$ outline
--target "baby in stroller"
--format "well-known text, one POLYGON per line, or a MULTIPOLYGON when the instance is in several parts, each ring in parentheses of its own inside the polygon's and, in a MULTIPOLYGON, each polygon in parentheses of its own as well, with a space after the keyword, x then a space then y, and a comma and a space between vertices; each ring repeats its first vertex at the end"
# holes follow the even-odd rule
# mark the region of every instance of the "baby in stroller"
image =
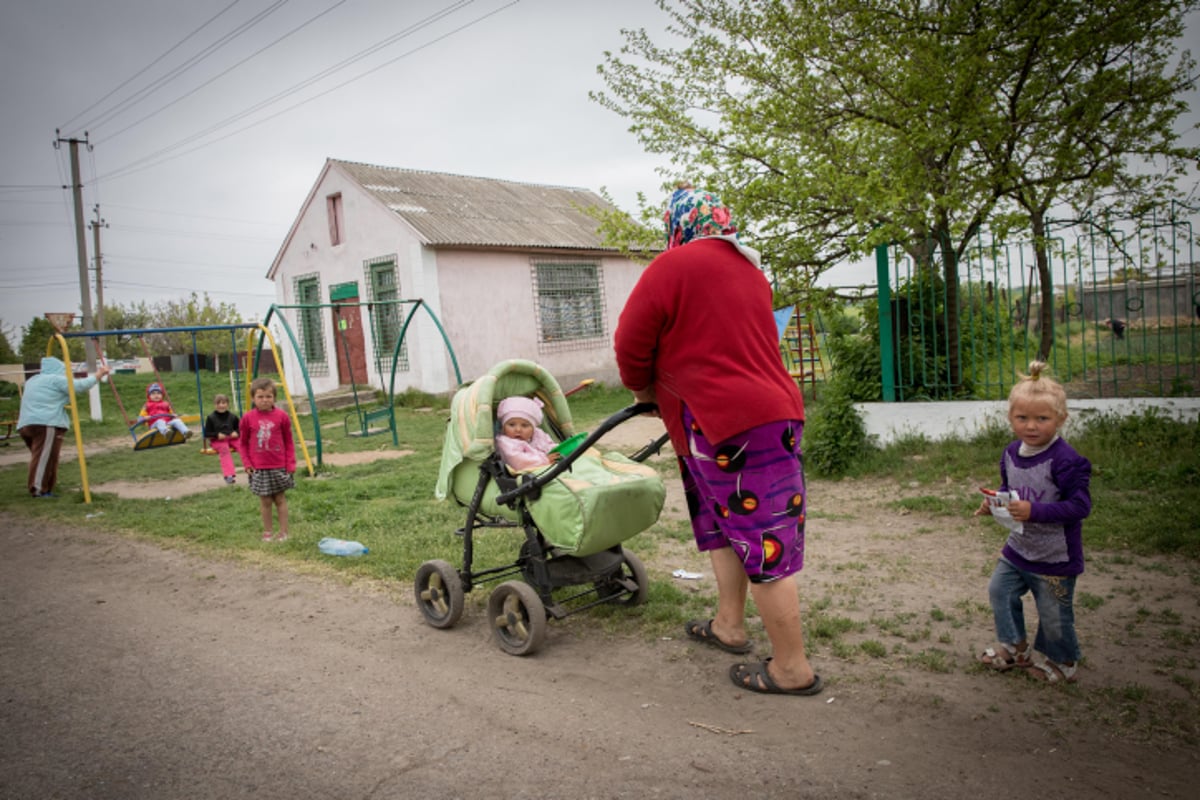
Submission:
POLYGON ((435 495, 466 507, 466 523, 456 531, 464 544, 461 568, 439 559, 427 561, 417 570, 414 587, 417 604, 428 625, 445 630, 456 625, 464 610, 466 593, 481 585, 495 583, 488 600, 488 618, 499 647, 514 656, 535 653, 544 639, 548 615, 556 620, 599 604, 635 605, 646 601, 649 579, 639 558, 620 544, 654 524, 662 508, 666 491, 656 470, 639 462, 658 450, 648 446, 632 457, 594 447, 609 430, 654 406, 630 406, 599 424, 591 434, 575 436, 569 407, 560 386, 545 369, 532 362, 514 359, 500 363, 485 375, 456 392, 451 407, 435 495), (478 565, 488 559, 474 547, 477 534, 505 529, 523 534, 513 561, 478 565), (519 418, 534 429, 514 446, 527 461, 503 462, 507 421, 519 418), (584 441, 551 463, 549 452, 555 440, 584 437, 584 441))
POLYGON ((520 396, 515 396, 502 399, 497 408, 497 419, 500 430, 495 439, 496 449, 507 468, 516 471, 544 466, 559 460, 560 454, 552 451, 556 444, 541 427, 543 419, 542 403, 539 399, 520 396))

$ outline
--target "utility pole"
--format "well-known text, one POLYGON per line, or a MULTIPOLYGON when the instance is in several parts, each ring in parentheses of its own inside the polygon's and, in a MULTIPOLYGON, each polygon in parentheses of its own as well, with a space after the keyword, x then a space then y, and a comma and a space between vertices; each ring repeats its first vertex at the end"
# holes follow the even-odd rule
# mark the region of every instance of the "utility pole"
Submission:
POLYGON ((95 268, 95 282, 97 303, 96 316, 96 330, 105 330, 104 319, 104 312, 102 266, 102 261, 100 241, 100 229, 108 227, 107 222, 100 216, 98 203, 94 208, 96 219, 88 224, 92 230, 94 239, 93 245, 95 268))
MULTIPOLYGON (((83 328, 84 332, 89 334, 95 330, 93 325, 90 286, 88 275, 88 264, 82 202, 82 184, 80 174, 79 155, 78 148, 81 143, 91 149, 86 131, 82 140, 73 137, 64 140, 60 135, 60 131, 56 129, 56 139, 53 144, 56 149, 65 141, 69 147, 75 226, 83 328)), ((96 369, 96 355, 94 341, 86 336, 84 341, 86 364, 89 373, 94 373, 96 369)), ((91 416, 94 421, 102 420, 99 398, 98 385, 89 394, 91 416)), ((66 368, 71 369, 70 362, 66 368)))

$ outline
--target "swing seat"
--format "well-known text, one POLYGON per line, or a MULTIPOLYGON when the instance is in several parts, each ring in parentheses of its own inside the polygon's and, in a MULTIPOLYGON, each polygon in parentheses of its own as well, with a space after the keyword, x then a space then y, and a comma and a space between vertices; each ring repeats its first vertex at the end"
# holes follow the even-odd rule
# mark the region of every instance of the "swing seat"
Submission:
POLYGON ((347 436, 359 436, 364 437, 387 432, 395 432, 395 424, 394 407, 388 406, 368 412, 364 411, 348 414, 344 419, 344 429, 347 436), (355 417, 357 422, 357 430, 351 430, 350 419, 355 417), (377 427, 372 423, 384 421, 386 427, 377 427))
POLYGON ((134 450, 137 451, 161 447, 184 444, 188 441, 183 435, 173 428, 169 428, 166 437, 157 430, 152 429, 136 440, 134 446, 134 450))
MULTIPOLYGON (((139 423, 130 428, 130 433, 135 438, 134 450, 138 451, 175 445, 185 444, 189 439, 173 428, 169 428, 165 436, 155 429, 151 428, 139 437, 135 430, 143 425, 139 423)), ((186 424, 192 425, 199 422, 199 415, 178 415, 186 424)))

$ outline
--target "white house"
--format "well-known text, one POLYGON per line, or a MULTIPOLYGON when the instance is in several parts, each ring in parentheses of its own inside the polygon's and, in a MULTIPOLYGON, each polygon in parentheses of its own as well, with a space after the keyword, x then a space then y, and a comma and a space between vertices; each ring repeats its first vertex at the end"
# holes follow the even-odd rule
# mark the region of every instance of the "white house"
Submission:
MULTIPOLYGON (((328 159, 266 276, 275 282, 277 307, 295 336, 316 394, 353 382, 388 390, 396 358, 395 391, 411 388, 438 394, 456 389, 455 360, 463 382, 473 380, 506 358, 525 358, 541 364, 567 388, 582 378, 617 381, 611 342, 616 319, 643 267, 601 243, 596 222, 579 207, 613 208, 592 191, 371 165, 328 159)), ((298 360, 287 341, 284 366, 289 384, 298 385, 298 360)))

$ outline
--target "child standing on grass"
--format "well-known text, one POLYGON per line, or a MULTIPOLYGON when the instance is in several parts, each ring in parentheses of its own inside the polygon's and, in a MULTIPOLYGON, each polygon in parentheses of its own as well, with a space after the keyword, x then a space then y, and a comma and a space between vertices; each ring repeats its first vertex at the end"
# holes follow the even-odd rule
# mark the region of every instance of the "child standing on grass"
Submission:
POLYGON ((170 429, 174 429, 186 439, 191 437, 192 433, 184 422, 174 411, 170 403, 166 398, 162 385, 156 382, 150 384, 147 388, 147 401, 140 411, 137 421, 155 430, 164 437, 170 438, 170 429))
POLYGON ((245 468, 250 475, 249 485, 252 492, 259 496, 263 527, 262 541, 286 541, 289 536, 288 510, 285 492, 294 487, 295 458, 291 422, 287 413, 275 407, 275 385, 269 378, 259 377, 250 384, 253 406, 242 418, 240 424, 240 454, 245 468), (273 535, 273 508, 278 512, 279 534, 273 535))
POLYGON ((237 481, 232 452, 239 452, 239 430, 240 418, 229 410, 229 398, 222 393, 214 396, 214 410, 207 418, 204 425, 204 435, 218 455, 223 476, 226 484, 233 484, 237 481))
POLYGON ((1011 530, 988 585, 998 641, 979 656, 980 663, 1000 671, 1022 666, 1031 677, 1051 683, 1076 681, 1080 650, 1075 630, 1073 601, 1077 576, 1083 573, 1082 521, 1091 511, 1089 485, 1092 465, 1058 434, 1068 415, 1065 390, 1057 381, 1042 374, 1047 365, 1037 360, 1029 365, 1029 374, 1017 382, 1010 392, 1008 420, 1017 439, 1006 447, 1000 460, 1000 492, 1008 492, 1008 501, 984 498, 975 515, 995 515, 1011 530), (1022 600, 1024 593, 1031 592, 1038 612, 1038 629, 1033 648, 1043 656, 1036 659, 1027 641, 1022 600))

